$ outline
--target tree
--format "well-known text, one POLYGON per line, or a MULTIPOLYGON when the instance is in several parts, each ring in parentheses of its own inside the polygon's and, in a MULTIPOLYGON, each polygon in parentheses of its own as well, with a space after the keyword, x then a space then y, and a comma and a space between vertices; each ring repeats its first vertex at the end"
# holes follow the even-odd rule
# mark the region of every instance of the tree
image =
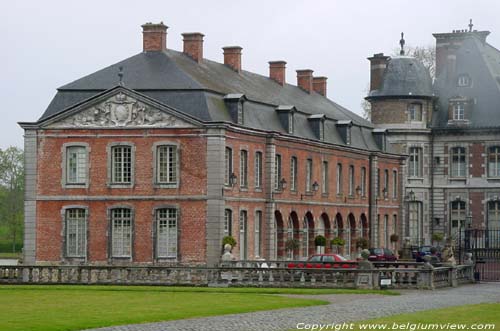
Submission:
POLYGON ((0 223, 6 227, 8 236, 12 243, 12 252, 15 252, 16 244, 17 239, 21 236, 24 214, 24 154, 22 150, 16 147, 10 147, 3 151, 0 149, 0 223))
MULTIPOLYGON (((435 47, 431 45, 425 46, 409 46, 405 47, 405 55, 413 57, 420 61, 428 71, 433 81, 435 77, 436 61, 436 51, 435 47)), ((371 120, 371 105, 365 98, 361 103, 361 107, 363 111, 363 117, 368 120, 371 120)), ((398 48, 393 50, 392 56, 400 56, 400 49, 398 48)), ((369 93, 370 89, 368 84, 363 91, 365 96, 369 93)))

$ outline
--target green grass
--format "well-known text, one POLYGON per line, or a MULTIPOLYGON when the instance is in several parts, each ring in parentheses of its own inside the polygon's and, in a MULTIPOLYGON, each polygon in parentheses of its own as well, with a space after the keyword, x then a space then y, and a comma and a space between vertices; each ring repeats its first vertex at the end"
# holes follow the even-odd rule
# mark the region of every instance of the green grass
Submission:
POLYGON ((107 326, 160 321, 265 310, 327 304, 324 300, 297 299, 272 294, 321 294, 344 293, 371 293, 394 294, 394 292, 352 290, 310 289, 270 289, 248 288, 216 288, 125 286, 26 286, 6 285, 0 287, 0 330, 19 331, 28 331, 77 330, 107 326))
MULTIPOLYGON (((360 324, 375 323, 387 323, 387 330, 392 330, 393 323, 400 325, 409 323, 414 324, 422 323, 423 324, 445 324, 449 323, 460 324, 466 324, 468 329, 473 324, 480 324, 491 323, 495 324, 495 330, 500 329, 500 304, 484 304, 470 305, 423 311, 415 313, 395 315, 387 317, 364 321, 356 324, 354 330, 361 330, 359 327, 360 324)), ((418 327, 409 330, 420 330, 418 327)))
POLYGON ((21 253, 4 253, 0 252, 0 259, 19 259, 23 256, 22 255, 21 253))

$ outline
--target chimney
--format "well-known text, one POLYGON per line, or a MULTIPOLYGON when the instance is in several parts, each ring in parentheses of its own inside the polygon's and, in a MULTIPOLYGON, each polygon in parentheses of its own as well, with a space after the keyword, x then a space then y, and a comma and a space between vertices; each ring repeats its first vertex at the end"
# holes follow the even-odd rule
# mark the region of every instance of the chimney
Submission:
POLYGON ((273 61, 269 62, 269 77, 273 80, 277 82, 279 84, 283 86, 286 82, 285 78, 286 70, 286 62, 284 61, 273 61))
POLYGON ((380 89, 382 84, 384 71, 386 69, 389 58, 382 53, 377 53, 379 54, 374 54, 374 56, 367 59, 370 61, 370 91, 376 90, 380 89))
POLYGON ((228 46, 223 48, 224 60, 224 64, 228 66, 232 69, 237 72, 241 72, 241 55, 242 47, 236 46, 228 46))
POLYGON ((322 77, 313 77, 313 90, 319 94, 320 94, 325 97, 326 97, 327 91, 327 77, 322 77))
POLYGON ((193 33, 182 33, 183 39, 183 53, 187 55, 197 62, 201 63, 203 56, 203 40, 204 34, 197 32, 193 33))
POLYGON ((166 50, 166 39, 167 31, 168 27, 161 22, 157 24, 149 23, 142 24, 143 34, 143 52, 154 51, 161 51, 166 50))
POLYGON ((312 92, 312 85, 313 77, 312 72, 313 74, 313 70, 308 69, 305 69, 301 70, 297 70, 297 86, 299 87, 308 93, 312 92))

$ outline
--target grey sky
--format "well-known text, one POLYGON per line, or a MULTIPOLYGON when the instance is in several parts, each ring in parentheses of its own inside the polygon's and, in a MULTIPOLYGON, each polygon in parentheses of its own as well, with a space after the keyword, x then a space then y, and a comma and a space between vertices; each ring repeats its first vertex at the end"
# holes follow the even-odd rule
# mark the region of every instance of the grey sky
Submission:
POLYGON ((17 121, 35 121, 40 117, 54 95, 57 87, 140 52, 142 48, 141 23, 163 21, 168 27, 167 47, 182 50, 182 32, 201 32, 205 34, 204 53, 206 58, 222 62, 222 46, 238 45, 243 47, 243 69, 267 75, 269 60, 287 60, 287 82, 296 84, 296 69, 313 69, 315 75, 328 76, 328 97, 355 112, 361 113, 360 105, 369 76, 368 56, 378 52, 391 53, 398 44, 400 32, 404 31, 407 45, 429 45, 434 43, 432 32, 450 32, 454 29, 466 29, 470 17, 474 20, 475 29, 492 31, 488 43, 500 48, 499 1, 474 0, 354 1, 240 1, 234 0, 214 1, 105 1, 101 0, 67 1, 0 1, 0 98, 1 102, 0 149, 11 145, 22 146, 22 131, 17 125, 17 121))

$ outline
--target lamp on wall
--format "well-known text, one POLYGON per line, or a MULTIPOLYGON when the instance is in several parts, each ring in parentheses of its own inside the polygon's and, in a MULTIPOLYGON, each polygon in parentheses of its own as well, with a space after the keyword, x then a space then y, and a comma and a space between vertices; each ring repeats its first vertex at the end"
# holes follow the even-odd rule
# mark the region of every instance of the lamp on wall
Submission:
POLYGON ((286 189, 287 185, 287 183, 285 179, 286 178, 282 178, 279 183, 280 187, 281 191, 282 190, 286 189))
POLYGON ((409 190, 411 191, 405 196, 405 200, 408 201, 415 201, 415 192, 414 194, 413 190, 409 190))
POLYGON ((358 185, 355 190, 356 191, 356 195, 359 196, 361 195, 361 191, 362 191, 361 187, 358 185))
POLYGON ((317 192, 319 188, 319 183, 318 185, 317 181, 315 181, 312 186, 313 192, 317 192))
POLYGON ((384 187, 382 191, 383 197, 386 198, 387 198, 388 194, 388 192, 386 187, 384 187))
POLYGON ((230 185, 233 187, 237 184, 237 177, 234 172, 232 173, 231 174, 229 178, 230 185))

